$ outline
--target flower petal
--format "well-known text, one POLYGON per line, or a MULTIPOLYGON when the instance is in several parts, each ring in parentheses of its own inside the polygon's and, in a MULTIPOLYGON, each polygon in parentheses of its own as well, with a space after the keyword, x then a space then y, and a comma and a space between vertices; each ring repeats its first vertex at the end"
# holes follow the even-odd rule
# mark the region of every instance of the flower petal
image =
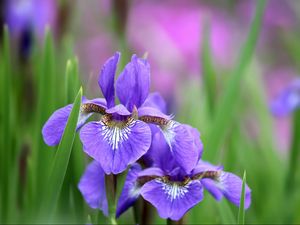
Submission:
POLYGON ((145 200, 149 201, 157 210, 161 218, 169 218, 173 220, 180 220, 187 211, 198 203, 203 199, 203 190, 202 186, 199 181, 191 181, 185 185, 179 185, 175 182, 171 182, 165 183, 158 179, 156 179, 151 181, 144 184, 141 190, 141 194, 145 200))
POLYGON ((150 68, 149 64, 146 60, 137 58, 137 56, 133 55, 130 63, 127 64, 125 68, 120 75, 116 83, 116 89, 118 97, 121 103, 126 106, 128 110, 132 112, 133 107, 134 105, 138 108, 143 104, 147 97, 149 92, 150 82, 150 68))
POLYGON ((120 115, 125 116, 131 115, 131 114, 124 105, 120 104, 118 105, 106 110, 106 112, 111 114, 116 113, 120 115))
POLYGON ((147 168, 138 173, 138 177, 153 176, 157 176, 161 177, 165 175, 165 173, 160 169, 162 168, 156 167, 149 167, 151 168, 147 168))
POLYGON ((223 198, 223 194, 222 192, 215 183, 215 181, 211 179, 207 178, 203 178, 205 179, 201 179, 201 183, 210 194, 218 201, 219 201, 223 198))
MULTIPOLYGON (((239 207, 240 203, 240 199, 242 188, 242 181, 239 177, 234 174, 227 172, 222 172, 220 178, 219 182, 217 183, 220 189, 223 193, 226 198, 238 207, 239 207)), ((245 190, 245 209, 249 208, 249 207, 251 203, 251 191, 247 184, 246 183, 245 190)))
POLYGON ((110 108, 114 106, 115 104, 115 98, 114 79, 117 67, 118 62, 120 57, 120 53, 116 51, 115 55, 108 59, 104 65, 103 66, 101 70, 99 78, 98 83, 107 102, 107 107, 110 108))
MULTIPOLYGON (((70 104, 57 110, 53 113, 43 127, 42 132, 43 137, 44 141, 47 145, 52 146, 58 145, 62 137, 67 121, 72 109, 73 105, 74 104, 70 104)), ((81 110, 79 114, 79 116, 77 126, 77 130, 83 126, 86 121, 92 114, 93 113, 86 113, 81 110)), ((99 99, 88 100, 84 97, 82 103, 93 103, 100 106, 105 108, 105 101, 102 99, 97 98, 99 99)))
POLYGON ((176 167, 178 167, 178 165, 175 160, 172 153, 171 154, 170 148, 165 139, 163 135, 160 131, 158 127, 153 125, 150 125, 152 133, 152 140, 150 148, 145 156, 148 160, 150 162, 154 165, 153 166, 161 168, 163 171, 167 172, 167 173, 171 171, 176 167))
POLYGON ((117 126, 119 125, 108 125, 102 121, 98 122, 90 122, 81 129, 80 138, 83 144, 84 151, 90 156, 99 162, 106 174, 112 173, 117 174, 123 172, 127 166, 133 163, 146 153, 150 146, 151 142, 151 132, 149 126, 141 121, 132 120, 125 125, 117 126))
MULTIPOLYGON (((220 175, 216 179, 212 179, 208 178, 201 179, 201 182, 205 188, 211 193, 216 200, 221 200, 223 196, 225 197, 234 204, 239 207, 242 188, 242 181, 239 177, 234 174, 227 172, 222 171, 223 168, 219 166, 215 166, 207 162, 200 161, 197 166, 192 172, 193 176, 199 173, 202 173, 206 171, 219 171, 220 175)), ((251 190, 246 183, 245 192, 245 207, 246 209, 250 206, 251 202, 251 190)))
POLYGON ((286 116, 300 106, 300 80, 298 79, 294 81, 273 101, 271 103, 270 109, 273 115, 278 116, 286 116))
POLYGON ((142 106, 143 107, 150 107, 155 108, 159 110, 163 113, 166 114, 167 112, 167 105, 165 101, 161 95, 157 92, 155 92, 150 94, 149 94, 147 98, 142 106))
POLYGON ((193 176, 200 173, 207 171, 218 171, 223 170, 223 166, 218 166, 212 165, 212 164, 202 160, 199 160, 198 164, 196 166, 193 170, 192 172, 192 176, 193 176))
POLYGON ((137 182, 138 174, 141 170, 141 166, 139 164, 135 163, 130 168, 127 175, 121 194, 118 201, 116 215, 117 218, 130 207, 131 207, 140 195, 140 188, 141 188, 137 182))
POLYGON ((162 131, 166 140, 175 159, 179 166, 184 169, 186 173, 190 173, 192 169, 196 166, 202 151, 202 149, 199 149, 199 142, 198 145, 195 141, 195 135, 191 133, 190 128, 187 126, 174 121, 170 121, 166 126, 162 127, 162 131))
POLYGON ((66 124, 70 113, 72 109, 72 104, 66 106, 55 111, 48 120, 43 127, 42 132, 43 138, 45 143, 50 146, 53 146, 58 145, 62 137, 66 124))
POLYGON ((172 118, 172 116, 170 116, 166 115, 159 110, 159 109, 151 107, 145 106, 138 108, 138 113, 139 117, 147 116, 161 118, 168 120, 171 120, 172 118))
POLYGON ((103 170, 100 165, 97 161, 93 161, 93 162, 89 164, 79 182, 78 187, 84 198, 90 207, 95 209, 98 208, 102 210, 105 215, 108 215, 108 206, 106 197, 105 184, 105 175, 103 170))

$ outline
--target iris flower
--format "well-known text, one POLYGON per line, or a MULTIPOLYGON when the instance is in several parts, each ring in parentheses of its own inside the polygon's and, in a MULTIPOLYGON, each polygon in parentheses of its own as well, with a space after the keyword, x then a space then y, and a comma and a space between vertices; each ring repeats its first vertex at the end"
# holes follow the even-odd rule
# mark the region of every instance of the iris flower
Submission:
MULTIPOLYGON (((117 52, 114 56, 107 60, 100 73, 98 83, 105 99, 98 99, 88 100, 83 97, 77 128, 80 132, 80 137, 85 153, 101 164, 103 171, 107 174, 117 174, 123 172, 127 167, 135 162, 148 151, 151 145, 151 133, 150 124, 158 128, 165 138, 175 159, 183 169, 189 172, 197 164, 198 153, 194 135, 190 135, 190 127, 172 120, 172 117, 162 113, 156 102, 157 94, 149 94, 150 80, 150 67, 147 60, 138 58, 135 54, 120 74, 116 82, 114 81, 118 62, 121 54, 117 52), (100 121, 93 121, 85 124, 86 120, 94 113, 102 114, 100 121), (115 105, 115 92, 121 104, 115 105), (181 157, 186 154, 190 157, 181 157)), ((72 105, 69 105, 56 111, 49 119, 44 126, 42 131, 45 142, 49 145, 57 145, 61 139, 72 105)))
MULTIPOLYGON (((223 171, 222 167, 213 165, 200 159, 193 169, 187 173, 177 162, 169 149, 169 145, 158 130, 153 136, 152 145, 150 151, 152 159, 152 167, 143 170, 139 164, 134 164, 129 171, 121 194, 117 206, 117 218, 125 211, 141 196, 156 208, 161 218, 169 218, 173 220, 180 220, 188 210, 203 200, 203 190, 205 189, 218 201, 224 197, 239 207, 242 185, 242 180, 237 176, 231 173, 223 171)), ((106 212, 106 200, 105 196, 104 173, 99 169, 93 169, 89 166, 80 181, 79 188, 85 199, 91 207, 100 209, 106 212), (93 201, 98 203, 92 206, 93 201)), ((245 208, 249 208, 251 201, 251 191, 246 184, 245 199, 245 208)), ((200 148, 198 152, 200 157, 202 150, 202 143, 199 141, 197 146, 200 148)))
POLYGON ((285 116, 289 114, 300 107, 300 79, 296 79, 293 81, 271 102, 271 104, 270 108, 273 115, 278 116, 285 116))

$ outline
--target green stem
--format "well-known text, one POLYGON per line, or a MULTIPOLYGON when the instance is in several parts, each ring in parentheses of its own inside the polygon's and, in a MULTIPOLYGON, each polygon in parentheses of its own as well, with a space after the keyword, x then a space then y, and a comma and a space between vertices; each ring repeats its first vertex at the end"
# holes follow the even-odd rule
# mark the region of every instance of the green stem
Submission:
POLYGON ((109 220, 109 224, 115 225, 117 224, 116 217, 116 192, 117 182, 116 175, 110 174, 112 175, 106 175, 105 179, 106 191, 107 198, 108 204, 108 208, 109 214, 108 218, 109 220))
POLYGON ((176 224, 175 221, 172 220, 168 218, 166 222, 167 225, 175 225, 176 224))
POLYGON ((288 205, 287 210, 286 220, 285 222, 291 223, 293 220, 294 215, 295 205, 294 197, 295 193, 295 180, 297 169, 297 163, 299 159, 300 151, 300 141, 299 137, 300 131, 300 111, 296 111, 294 114, 293 119, 293 134, 291 144, 290 152, 289 167, 287 172, 286 183, 285 192, 286 190, 286 201, 288 205))

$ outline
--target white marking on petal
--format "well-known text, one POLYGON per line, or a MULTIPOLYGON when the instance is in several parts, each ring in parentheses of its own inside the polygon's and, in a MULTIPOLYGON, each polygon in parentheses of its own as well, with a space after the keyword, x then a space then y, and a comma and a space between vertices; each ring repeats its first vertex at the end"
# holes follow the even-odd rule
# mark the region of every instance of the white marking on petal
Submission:
POLYGON ((162 189, 163 189, 165 193, 171 201, 178 199, 183 198, 188 191, 189 185, 189 183, 183 186, 184 185, 179 185, 179 184, 175 182, 165 183, 159 180, 157 180, 157 182, 162 184, 162 189))
POLYGON ((106 125, 103 121, 100 122, 102 126, 102 134, 104 137, 104 138, 109 144, 113 150, 117 150, 118 149, 120 144, 125 141, 129 139, 128 138, 131 132, 132 127, 134 126, 136 121, 132 120, 130 123, 125 126, 110 126, 106 125))
POLYGON ((221 172, 221 173, 217 180, 215 180, 215 183, 218 188, 222 190, 226 190, 227 189, 226 182, 225 182, 227 178, 228 174, 227 176, 227 173, 221 172))
POLYGON ((131 188, 129 192, 129 196, 133 198, 138 197, 140 194, 141 187, 136 183, 134 183, 134 184, 131 188))
POLYGON ((166 141, 170 147, 170 148, 172 152, 172 143, 174 139, 176 134, 174 130, 175 130, 175 129, 179 124, 178 122, 171 120, 170 120, 167 125, 161 127, 163 134, 166 140, 166 141))
POLYGON ((80 112, 79 115, 77 123, 77 126, 79 126, 83 125, 86 121, 92 114, 93 113, 88 113, 80 112))

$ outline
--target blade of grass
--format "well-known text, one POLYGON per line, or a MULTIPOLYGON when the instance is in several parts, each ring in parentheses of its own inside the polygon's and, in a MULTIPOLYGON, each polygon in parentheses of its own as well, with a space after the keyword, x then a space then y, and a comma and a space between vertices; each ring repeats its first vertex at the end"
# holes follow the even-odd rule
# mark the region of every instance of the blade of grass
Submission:
POLYGON ((240 54, 239 61, 236 66, 231 77, 229 79, 219 103, 212 128, 208 135, 207 140, 207 149, 204 153, 208 159, 212 160, 219 155, 219 149, 226 133, 227 129, 230 125, 234 111, 236 103, 236 98, 239 94, 242 79, 246 68, 250 61, 254 51, 259 34, 260 29, 266 0, 262 0, 258 2, 255 17, 252 23, 249 34, 240 54))
POLYGON ((236 219, 231 208, 230 207, 228 202, 226 202, 228 201, 224 199, 220 202, 217 202, 217 203, 219 210, 222 224, 236 224, 236 219))
POLYGON ((82 96, 82 89, 81 87, 75 99, 72 110, 70 115, 65 129, 63 135, 62 139, 59 145, 56 153, 54 159, 50 175, 47 183, 49 189, 44 195, 45 201, 44 199, 43 204, 47 207, 40 213, 47 213, 48 217, 52 215, 55 209, 63 183, 69 162, 70 157, 75 137, 76 128, 79 114, 82 96))
POLYGON ((1 165, 2 165, 1 172, 1 191, 2 215, 0 219, 0 223, 1 222, 5 223, 7 219, 8 199, 8 193, 10 190, 8 186, 9 184, 9 171, 13 162, 12 161, 11 137, 10 138, 11 132, 11 126, 10 128, 11 116, 10 112, 11 106, 11 75, 12 77, 11 70, 10 41, 9 31, 7 26, 4 26, 3 49, 2 60, 3 60, 2 64, 3 68, 2 69, 1 84, 0 84, 2 100, 1 103, 2 107, 1 108, 1 131, 2 135, 1 157, 2 160, 1 165))
POLYGON ((33 210, 36 211, 40 207, 41 203, 39 198, 42 194, 42 192, 45 188, 45 177, 49 177, 49 166, 51 165, 51 161, 54 156, 54 151, 51 151, 49 147, 45 145, 43 141, 41 131, 43 125, 51 114, 55 109, 55 105, 56 91, 57 87, 55 83, 56 76, 55 72, 55 63, 54 48, 53 39, 51 31, 47 28, 46 30, 42 60, 40 61, 41 65, 40 65, 37 78, 38 82, 37 93, 38 97, 37 102, 36 116, 35 123, 35 134, 32 152, 32 163, 33 168, 30 168, 30 174, 33 178, 32 179, 32 197, 31 204, 38 208, 33 210))
POLYGON ((106 175, 105 178, 106 191, 108 206, 108 210, 109 214, 107 223, 112 225, 117 224, 116 217, 116 202, 117 204, 116 198, 117 186, 116 188, 117 176, 112 174, 110 175, 106 175))
POLYGON ((238 217, 238 224, 245 224, 245 212, 244 208, 245 196, 245 192, 246 176, 246 171, 244 171, 242 187, 241 195, 240 199, 240 203, 238 217))

